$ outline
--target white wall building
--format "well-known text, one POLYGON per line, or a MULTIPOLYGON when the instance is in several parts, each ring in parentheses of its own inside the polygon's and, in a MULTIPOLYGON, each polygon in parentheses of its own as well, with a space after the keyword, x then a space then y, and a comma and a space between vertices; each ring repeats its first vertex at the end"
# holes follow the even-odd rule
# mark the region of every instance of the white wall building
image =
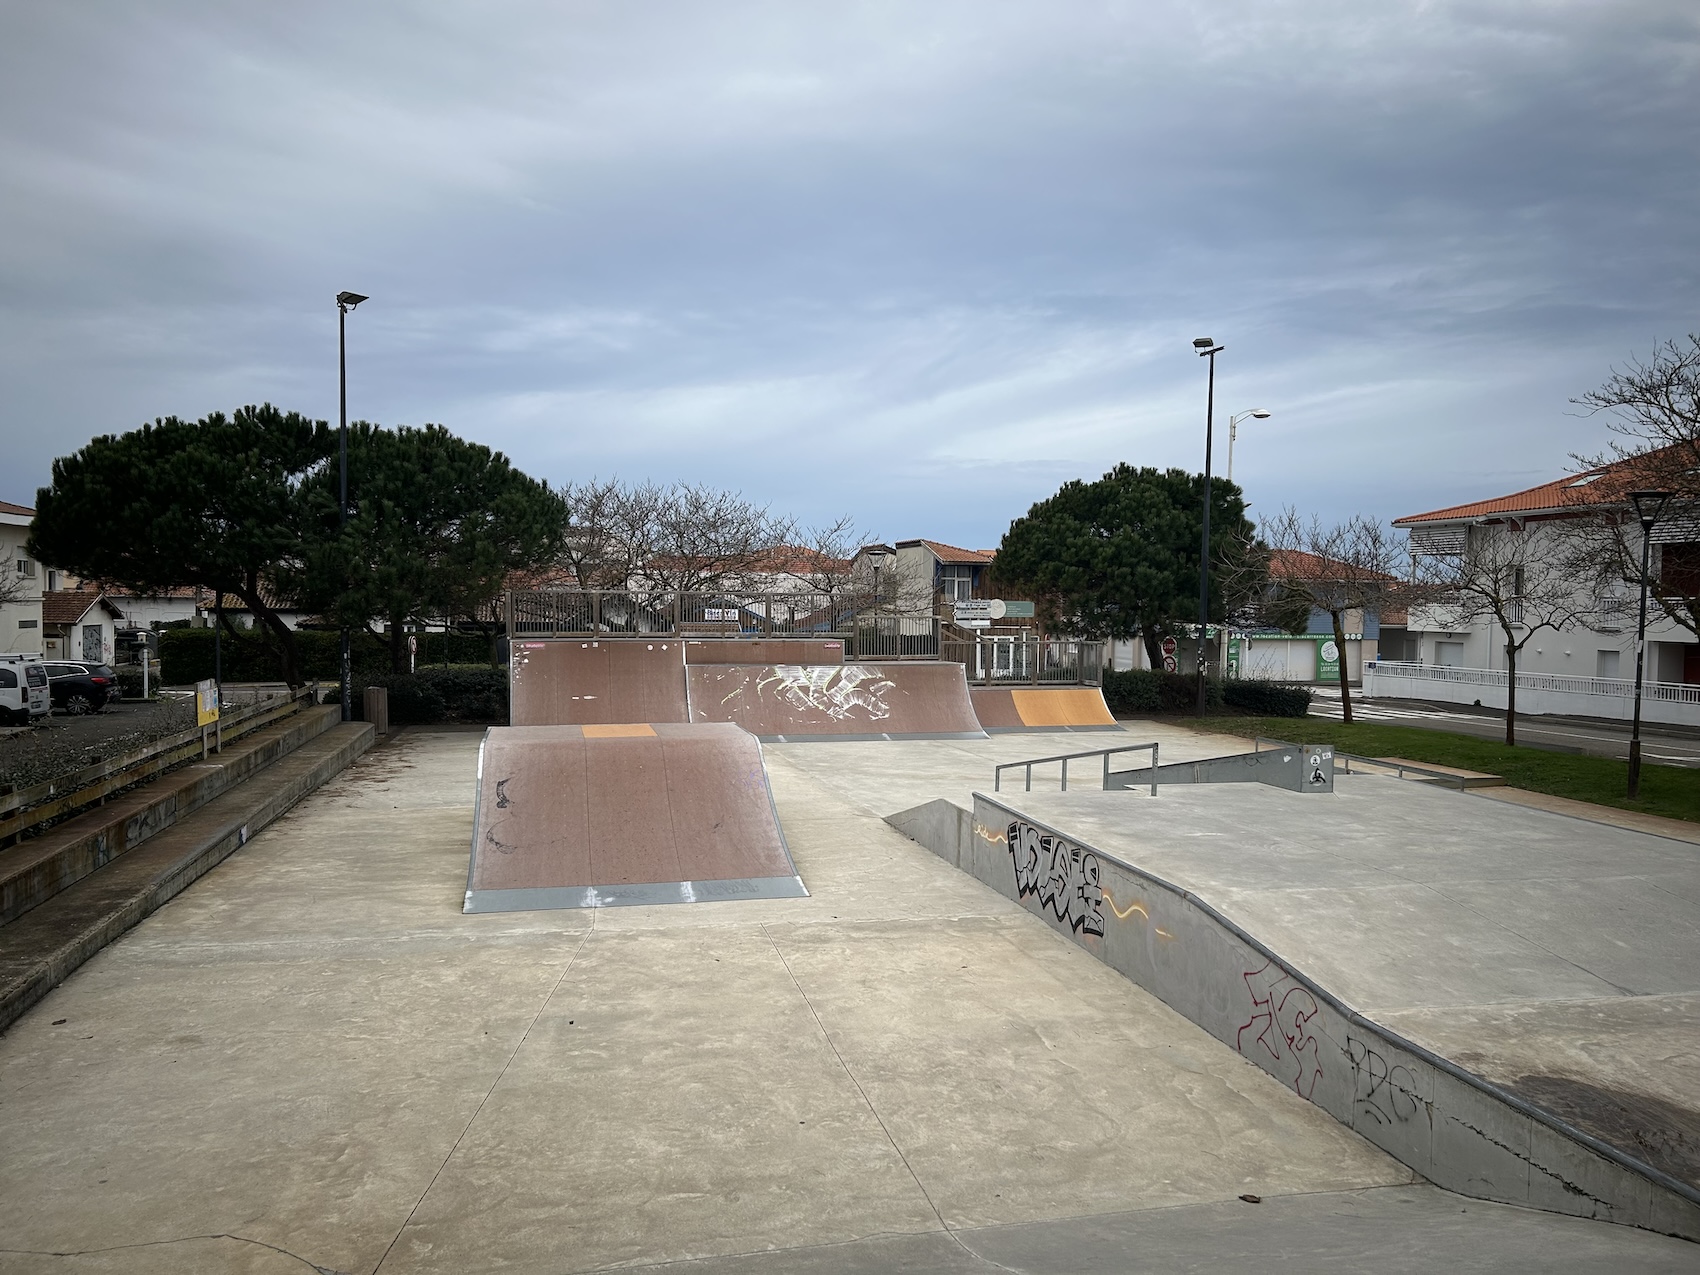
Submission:
MULTIPOLYGON (((1518 711, 1625 717, 1634 675, 1639 583, 1614 581, 1601 588, 1578 577, 1573 602, 1576 616, 1560 628, 1534 632, 1517 656, 1518 711)), ((1493 553, 1495 537, 1524 537, 1523 560, 1557 561, 1562 542, 1582 518, 1631 517, 1625 491, 1633 484, 1632 462, 1619 462, 1509 495, 1400 518, 1393 525, 1409 531, 1414 556, 1493 553)), ((1378 663, 1370 692, 1504 706, 1507 662, 1504 633, 1492 615, 1464 616, 1455 605, 1427 604, 1410 609, 1406 661, 1378 663)), ((1688 707, 1663 720, 1700 720, 1700 639, 1650 605, 1648 616, 1645 681, 1670 688, 1651 697, 1688 707)), ((1653 526, 1649 578, 1660 581, 1700 570, 1700 517, 1681 509, 1653 526)), ((1641 532, 1631 523, 1629 531, 1638 546, 1641 532)), ((1513 626, 1521 639, 1527 628, 1513 626)))
POLYGON ((31 508, 0 501, 0 600, 14 593, 22 595, 12 602, 0 601, 0 652, 40 653, 43 649, 41 596, 45 589, 57 587, 57 582, 49 580, 51 573, 29 555, 25 545, 34 513, 31 508))

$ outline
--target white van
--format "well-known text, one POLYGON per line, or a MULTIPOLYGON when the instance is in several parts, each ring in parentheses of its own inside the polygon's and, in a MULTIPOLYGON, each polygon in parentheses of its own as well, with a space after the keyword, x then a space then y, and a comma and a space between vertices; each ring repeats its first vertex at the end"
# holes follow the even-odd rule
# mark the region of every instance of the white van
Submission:
POLYGON ((0 653, 0 723, 24 725, 49 715, 51 711, 49 683, 42 657, 38 654, 0 653))

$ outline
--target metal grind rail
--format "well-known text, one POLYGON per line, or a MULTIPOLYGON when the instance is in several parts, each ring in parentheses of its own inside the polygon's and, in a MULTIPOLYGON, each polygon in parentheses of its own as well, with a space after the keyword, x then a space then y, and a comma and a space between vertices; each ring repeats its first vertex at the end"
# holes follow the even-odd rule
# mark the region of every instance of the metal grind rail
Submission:
MULTIPOLYGON (((1422 781, 1455 785, 1461 793, 1470 787, 1468 777, 1402 761, 1376 758, 1363 755, 1345 753, 1336 749, 1334 755, 1336 759, 1345 763, 1344 771, 1349 774, 1353 773, 1350 762, 1358 762, 1362 766, 1373 766, 1383 771, 1392 770, 1398 779, 1404 779, 1407 772, 1422 777, 1422 781)), ((1302 747, 1287 741, 1266 737, 1255 737, 1254 742, 1254 753, 1259 751, 1262 744, 1269 744, 1297 750, 1302 747)))
POLYGON ((1159 745, 1154 742, 1149 744, 1131 745, 1073 753, 1000 764, 994 768, 994 791, 1001 791, 1001 776, 1004 771, 1023 767, 1025 771, 1025 791, 1031 791, 1033 766, 1061 762, 1061 790, 1066 791, 1068 787, 1068 766, 1070 761, 1096 757, 1102 757, 1102 785, 1107 791, 1111 774, 1135 774, 1139 771, 1111 772, 1109 757, 1120 753, 1150 751, 1151 795, 1156 796, 1159 745))

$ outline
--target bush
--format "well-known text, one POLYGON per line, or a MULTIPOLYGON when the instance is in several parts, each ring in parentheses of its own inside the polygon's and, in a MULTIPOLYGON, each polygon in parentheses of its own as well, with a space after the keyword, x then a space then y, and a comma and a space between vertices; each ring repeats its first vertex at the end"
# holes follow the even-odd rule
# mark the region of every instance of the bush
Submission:
MULTIPOLYGON (((1106 671, 1103 676, 1103 693, 1108 706, 1114 714, 1150 714, 1181 715, 1195 712, 1197 705, 1197 685, 1195 676, 1151 670, 1128 670, 1124 671, 1106 671)), ((1209 678, 1206 683, 1206 710, 1221 710, 1224 701, 1221 682, 1209 678)))
MULTIPOLYGON (((214 629, 210 628, 170 628, 159 633, 160 681, 166 685, 185 685, 214 677, 214 629)), ((238 630, 236 636, 224 632, 221 653, 224 681, 279 681, 283 679, 281 658, 265 634, 251 630, 238 630)), ((333 631, 297 630, 296 643, 301 676, 310 680, 340 680, 340 633, 333 631)), ((415 660, 420 670, 443 657, 445 641, 451 661, 488 665, 490 640, 477 634, 424 634, 415 660)), ((351 661, 355 678, 389 674, 390 652, 385 639, 363 631, 351 634, 351 661)))
POLYGON ((388 691, 390 720, 395 725, 430 724, 445 722, 506 724, 508 717, 508 687, 506 670, 479 665, 452 665, 447 668, 421 668, 414 674, 381 674, 355 679, 353 706, 358 717, 362 710, 363 690, 368 686, 380 686, 388 691))
POLYGON ((1247 714, 1257 716, 1302 718, 1308 715, 1312 692, 1306 687, 1258 679, 1235 679, 1227 682, 1223 689, 1223 698, 1227 706, 1247 714))

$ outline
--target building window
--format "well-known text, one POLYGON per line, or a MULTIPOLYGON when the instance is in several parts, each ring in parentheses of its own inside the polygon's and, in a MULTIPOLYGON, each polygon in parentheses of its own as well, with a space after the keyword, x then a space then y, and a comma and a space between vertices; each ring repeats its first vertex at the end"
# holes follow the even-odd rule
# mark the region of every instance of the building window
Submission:
POLYGON ((1603 650, 1597 650, 1596 661, 1596 676, 1602 678, 1618 678, 1620 674, 1620 652, 1616 650, 1603 650))
POLYGON ((39 627, 39 620, 33 619, 19 619, 18 624, 19 629, 33 629, 39 627))
POLYGON ((942 565, 939 569, 939 585, 944 601, 951 602, 972 598, 974 568, 970 565, 942 565))
POLYGON ((45 589, 50 592, 59 590, 60 586, 59 577, 60 573, 54 569, 49 569, 46 573, 46 580, 45 589))
POLYGON ((17 572, 21 577, 32 578, 36 577, 36 561, 26 558, 21 558, 16 561, 17 572))

